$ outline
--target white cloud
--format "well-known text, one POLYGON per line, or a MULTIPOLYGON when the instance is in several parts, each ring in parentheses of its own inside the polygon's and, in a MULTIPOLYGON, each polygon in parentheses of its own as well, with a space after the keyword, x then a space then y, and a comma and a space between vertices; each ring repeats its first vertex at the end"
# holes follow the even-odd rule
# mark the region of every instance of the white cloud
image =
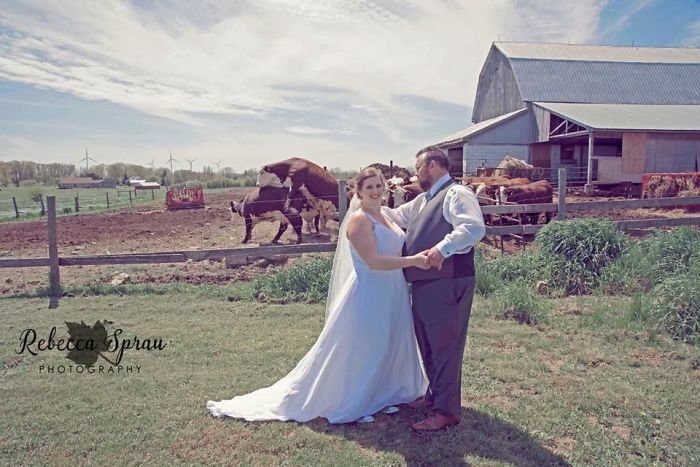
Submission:
POLYGON ((622 10, 617 15, 617 19, 610 24, 608 26, 602 33, 602 36, 608 37, 613 35, 624 29, 624 28, 632 17, 653 4, 657 0, 634 0, 634 1, 627 3, 622 10))
POLYGON ((700 47, 700 19, 692 23, 687 27, 687 35, 684 41, 684 45, 692 47, 700 47))
MULTIPOLYGON (((178 2, 165 0, 143 8, 127 2, 61 1, 31 0, 5 5, 0 13, 0 78, 73 94, 85 99, 110 101, 150 114, 197 125, 210 124, 200 114, 266 119, 281 113, 313 112, 317 121, 311 122, 291 118, 281 126, 291 133, 303 134, 307 146, 312 136, 331 136, 320 123, 330 117, 339 120, 343 133, 357 133, 357 128, 375 127, 386 136, 385 146, 404 143, 415 149, 431 142, 414 137, 413 129, 428 127, 435 117, 429 107, 419 107, 401 97, 408 96, 472 106, 479 71, 493 40, 508 40, 589 42, 596 36, 604 0, 583 0, 573 3, 538 0, 450 1, 422 0, 282 0, 178 2)), ((470 116, 465 113, 463 123, 466 127, 470 116)))

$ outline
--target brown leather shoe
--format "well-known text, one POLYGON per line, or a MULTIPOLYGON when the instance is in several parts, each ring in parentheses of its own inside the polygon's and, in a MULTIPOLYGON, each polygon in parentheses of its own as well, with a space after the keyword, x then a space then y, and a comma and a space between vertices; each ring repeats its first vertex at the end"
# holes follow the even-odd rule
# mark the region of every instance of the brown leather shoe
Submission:
POLYGON ((433 405, 432 401, 423 397, 420 398, 407 404, 409 408, 415 409, 419 409, 431 407, 433 405))
POLYGON ((438 431, 459 423, 460 419, 459 416, 447 416, 439 414, 436 414, 430 417, 412 425, 412 428, 416 431, 422 432, 429 431, 438 431))

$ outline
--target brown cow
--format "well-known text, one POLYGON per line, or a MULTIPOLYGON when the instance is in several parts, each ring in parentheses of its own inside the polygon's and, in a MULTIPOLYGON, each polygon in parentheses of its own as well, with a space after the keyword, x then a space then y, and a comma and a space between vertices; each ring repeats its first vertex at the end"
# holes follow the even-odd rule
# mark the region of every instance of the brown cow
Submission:
POLYGON ((302 243, 302 218, 299 213, 303 210, 304 199, 300 197, 291 200, 291 205, 286 211, 284 210, 289 191, 287 187, 277 187, 269 186, 265 187, 257 187, 247 193, 241 202, 230 201, 232 214, 239 213, 245 220, 245 236, 242 244, 250 241, 254 225, 261 221, 279 221, 280 225, 277 233, 271 243, 278 243, 279 239, 291 224, 297 236, 297 243, 302 243))
MULTIPOLYGON (((470 183, 466 185, 472 188, 475 192, 480 191, 480 193, 477 193, 477 197, 485 195, 494 200, 498 191, 501 186, 508 187, 530 184, 530 180, 526 178, 516 178, 512 179, 506 178, 496 178, 498 177, 477 183, 470 183)), ((490 177, 482 177, 486 179, 490 177)))
MULTIPOLYGON (((507 187, 500 187, 498 195, 501 204, 509 203, 524 204, 539 204, 552 203, 553 199, 553 189, 550 183, 544 179, 536 182, 523 185, 507 187)), ((521 214, 521 222, 527 223, 528 217, 532 224, 537 224, 539 214, 535 213, 529 213, 527 214, 521 214)), ((551 212, 545 212, 546 223, 551 221, 551 212)))
POLYGON ((291 158, 282 161, 266 165, 260 170, 256 185, 260 187, 267 186, 282 186, 289 177, 290 183, 289 199, 295 198, 301 187, 305 186, 315 198, 329 202, 337 209, 338 205, 338 180, 317 164, 302 158, 291 158))
POLYGON ((464 176, 461 180, 463 185, 477 186, 482 183, 488 183, 486 184, 502 182, 506 180, 510 180, 510 177, 504 176, 486 176, 482 177, 478 176, 464 176))

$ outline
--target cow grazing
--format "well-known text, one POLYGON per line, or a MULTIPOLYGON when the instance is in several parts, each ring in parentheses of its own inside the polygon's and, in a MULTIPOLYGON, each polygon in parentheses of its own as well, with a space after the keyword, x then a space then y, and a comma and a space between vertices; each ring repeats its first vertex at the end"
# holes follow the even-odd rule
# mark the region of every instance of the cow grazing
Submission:
MULTIPOLYGON (((503 186, 499 188, 498 196, 500 204, 512 203, 521 204, 545 204, 552 203, 553 199, 553 189, 550 183, 545 180, 535 182, 524 185, 513 186, 507 187, 503 186)), ((521 222, 527 223, 528 219, 535 225, 540 214, 534 213, 529 214, 521 214, 521 222)), ((550 222, 551 218, 551 212, 545 212, 546 223, 550 222)))
POLYGON ((241 202, 230 201, 232 215, 237 213, 245 220, 245 236, 242 243, 250 242, 254 225, 262 221, 279 221, 280 225, 277 233, 271 243, 278 243, 280 238, 291 224, 297 236, 297 243, 302 243, 302 218, 300 214, 303 202, 301 198, 292 199, 291 206, 285 211, 285 204, 290 189, 284 187, 265 186, 267 187, 255 188, 247 194, 241 202))

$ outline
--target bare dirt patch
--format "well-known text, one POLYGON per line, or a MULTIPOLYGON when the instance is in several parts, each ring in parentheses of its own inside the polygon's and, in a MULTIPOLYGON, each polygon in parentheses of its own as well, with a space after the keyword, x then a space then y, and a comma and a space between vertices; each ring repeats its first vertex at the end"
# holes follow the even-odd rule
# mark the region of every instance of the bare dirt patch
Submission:
MULTIPOLYGON (((142 206, 111 212, 59 217, 57 221, 59 256, 73 256, 227 248, 268 245, 278 229, 278 223, 263 222, 254 227, 252 243, 241 245, 245 230, 243 219, 238 215, 232 216, 229 206, 230 200, 241 200, 250 188, 242 188, 207 196, 205 209, 175 211, 167 211, 164 206, 142 206)), ((171 264, 112 266, 61 267, 61 280, 63 285, 83 285, 109 282, 116 273, 125 272, 130 275, 130 282, 160 284, 178 282, 194 284, 218 284, 250 280, 258 275, 271 272, 280 266, 259 267, 250 265, 227 270, 221 262, 206 261, 171 264)), ((42 221, 0 224, 0 257, 5 258, 47 257, 47 221, 42 221)), ((15 294, 47 286, 47 268, 18 268, 0 270, 0 294, 15 294)), ((331 237, 323 235, 304 235, 305 243, 327 242, 331 237)), ((291 228, 281 237, 280 244, 296 244, 296 236, 291 228)), ((330 232, 337 232, 337 222, 329 222, 330 232)))

